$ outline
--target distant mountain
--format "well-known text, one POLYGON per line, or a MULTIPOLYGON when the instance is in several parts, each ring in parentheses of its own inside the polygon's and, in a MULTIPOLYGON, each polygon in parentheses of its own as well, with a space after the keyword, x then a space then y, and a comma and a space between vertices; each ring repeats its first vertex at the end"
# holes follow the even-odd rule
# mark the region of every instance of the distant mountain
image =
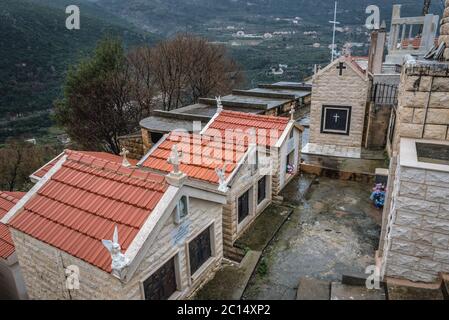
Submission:
MULTIPOLYGON (((162 34, 167 34, 196 28, 210 21, 224 18, 235 21, 250 15, 274 15, 294 17, 299 15, 308 23, 327 24, 334 8, 334 0, 126 0, 89 0, 111 13, 124 18, 143 29, 162 34)), ((338 0, 338 7, 339 20, 343 23, 350 24, 363 24, 366 18, 365 10, 368 5, 375 4, 381 8, 382 19, 390 20, 393 2, 390 0, 338 0)), ((421 13, 424 0, 400 0, 395 2, 402 3, 404 15, 417 15, 421 13)), ((433 0, 433 9, 442 13, 442 0, 433 0)))
POLYGON ((49 110, 52 106, 53 100, 61 94, 61 89, 65 73, 69 65, 73 64, 92 50, 99 39, 107 35, 123 38, 126 44, 130 45, 154 42, 157 38, 130 25, 126 20, 108 13, 102 8, 92 3, 86 1, 52 0, 1 0, 0 5, 0 141, 9 136, 15 136, 29 132, 37 135, 41 129, 52 124, 49 117, 49 110), (65 6, 75 3, 79 5, 81 14, 81 30, 66 30, 65 21, 68 16, 65 12, 65 6))

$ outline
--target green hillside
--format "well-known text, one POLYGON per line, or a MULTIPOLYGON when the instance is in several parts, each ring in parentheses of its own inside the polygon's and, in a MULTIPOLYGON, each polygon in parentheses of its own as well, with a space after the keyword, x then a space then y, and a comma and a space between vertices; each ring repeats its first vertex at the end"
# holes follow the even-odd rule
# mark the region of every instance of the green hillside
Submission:
POLYGON ((0 142, 10 136, 17 136, 34 137, 46 133, 48 127, 52 125, 50 114, 52 103, 61 93, 61 88, 65 73, 69 65, 73 64, 92 50, 99 39, 106 36, 121 37, 128 46, 144 43, 155 42, 157 38, 148 34, 144 34, 133 27, 129 27, 125 21, 104 12, 101 8, 84 1, 48 0, 1 0, 0 6, 0 142), (69 4, 79 4, 81 15, 81 30, 68 30, 65 26, 66 15, 65 6, 69 4))
MULTIPOLYGON (((201 29, 212 21, 235 22, 242 21, 253 15, 264 17, 272 16, 287 17, 293 17, 300 16, 308 23, 328 25, 329 18, 333 13, 335 0, 255 0, 249 1, 243 0, 112 0, 90 0, 111 13, 122 17, 144 29, 163 34, 171 34, 178 31, 193 30, 201 29)), ((393 3, 402 3, 404 15, 417 15, 421 13, 423 0, 402 0, 398 1, 384 0, 338 0, 340 22, 347 24, 363 24, 366 18, 365 9, 368 5, 378 5, 381 9, 381 14, 383 19, 389 20, 393 3)), ((442 11, 442 0, 433 0, 432 11, 442 11)))

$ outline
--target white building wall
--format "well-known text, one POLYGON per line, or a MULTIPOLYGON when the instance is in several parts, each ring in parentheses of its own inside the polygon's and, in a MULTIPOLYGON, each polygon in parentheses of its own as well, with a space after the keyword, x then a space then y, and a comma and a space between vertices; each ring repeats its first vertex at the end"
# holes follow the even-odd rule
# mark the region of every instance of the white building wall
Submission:
POLYGON ((392 196, 392 202, 387 231, 387 237, 384 261, 385 276, 400 278, 418 282, 435 282, 439 279, 440 273, 449 273, 449 173, 408 167, 398 166, 397 177, 392 196))
POLYGON ((178 254, 179 272, 180 279, 179 292, 176 298, 184 298, 190 296, 197 288, 211 277, 218 268, 222 259, 222 205, 190 197, 189 231, 184 241, 178 245, 173 244, 173 233, 176 228, 173 218, 168 219, 151 247, 145 255, 134 275, 128 283, 123 283, 117 278, 83 261, 16 230, 11 230, 28 292, 30 299, 125 299, 143 299, 141 284, 149 275, 175 254, 178 254), (205 269, 194 277, 189 274, 187 243, 213 223, 216 236, 211 239, 214 246, 213 251, 213 258, 208 261, 205 269), (80 290, 68 290, 66 286, 65 267, 72 265, 78 266, 80 272, 79 278, 80 284, 80 290))

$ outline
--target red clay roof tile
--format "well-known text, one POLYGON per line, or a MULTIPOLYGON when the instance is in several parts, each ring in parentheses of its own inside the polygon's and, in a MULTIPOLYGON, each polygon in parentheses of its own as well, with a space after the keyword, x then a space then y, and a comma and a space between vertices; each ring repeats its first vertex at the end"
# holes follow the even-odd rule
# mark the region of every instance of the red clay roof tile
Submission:
MULTIPOLYGON (((6 259, 14 253, 15 249, 13 241, 9 230, 7 226, 1 223, 0 224, 0 258, 6 259)), ((0 219, 2 219, 8 212, 25 194, 24 192, 6 192, 0 191, 0 219)))
MULTIPOLYGON (((73 161, 78 161, 84 156, 89 156, 85 158, 85 162, 87 165, 89 161, 98 168, 100 169, 108 163, 111 162, 122 164, 123 157, 112 154, 104 152, 86 151, 77 151, 76 154, 71 155, 73 161)), ((41 178, 56 164, 63 154, 62 154, 57 157, 42 167, 32 174, 33 177, 41 178)), ((135 166, 137 163, 137 161, 133 159, 128 159, 131 165, 135 166)))
POLYGON ((209 125, 203 135, 191 134, 179 132, 172 132, 152 153, 142 164, 143 167, 167 173, 171 171, 172 167, 167 161, 174 145, 178 145, 178 149, 183 152, 180 170, 191 178, 218 184, 218 177, 214 169, 225 167, 225 176, 229 177, 245 154, 251 141, 247 136, 252 129, 256 135, 258 145, 267 146, 274 146, 285 130, 289 122, 289 118, 257 115, 225 110, 221 112, 209 125))
POLYGON ((18 230, 100 268, 107 272, 111 272, 111 256, 101 243, 101 239, 110 239, 116 224, 119 230, 120 242, 123 252, 127 249, 168 187, 163 176, 152 173, 144 173, 139 169, 123 168, 116 158, 105 157, 101 154, 80 152, 66 150, 67 159, 62 166, 24 206, 22 210, 10 221, 9 225, 18 230))

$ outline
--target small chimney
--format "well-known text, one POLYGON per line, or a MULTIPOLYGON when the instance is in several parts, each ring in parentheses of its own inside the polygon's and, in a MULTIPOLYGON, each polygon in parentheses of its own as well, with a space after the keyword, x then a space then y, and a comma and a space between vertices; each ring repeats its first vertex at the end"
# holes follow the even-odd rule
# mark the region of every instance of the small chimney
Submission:
POLYGON ((445 9, 443 14, 443 18, 441 22, 440 34, 439 39, 439 44, 444 43, 445 43, 444 60, 449 61, 449 0, 445 0, 445 9))
POLYGON ((383 21, 379 29, 373 30, 371 34, 371 41, 369 53, 368 70, 371 73, 376 74, 380 74, 382 71, 382 66, 384 58, 384 54, 387 36, 386 25, 385 21, 383 21))

